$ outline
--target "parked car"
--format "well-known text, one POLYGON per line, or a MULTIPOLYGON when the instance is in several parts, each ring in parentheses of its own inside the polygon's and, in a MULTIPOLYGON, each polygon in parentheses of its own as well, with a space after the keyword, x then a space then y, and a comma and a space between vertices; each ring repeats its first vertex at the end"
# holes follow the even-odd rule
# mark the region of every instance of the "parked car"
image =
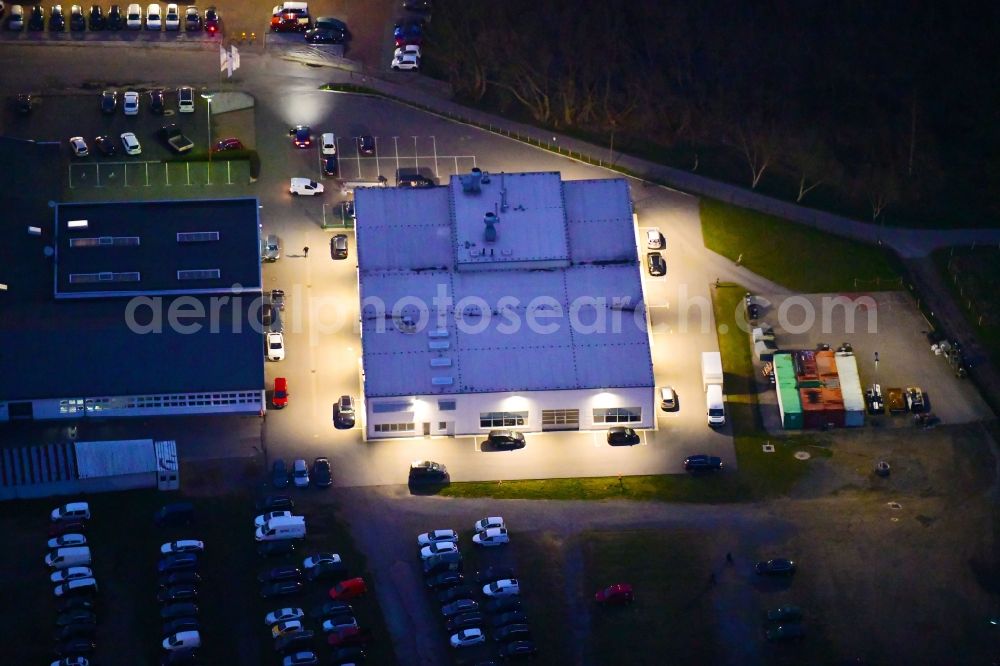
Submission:
POLYGON ((438 529, 418 535, 417 541, 417 545, 421 547, 429 545, 433 543, 442 542, 448 542, 457 543, 459 537, 456 531, 452 529, 438 529))
POLYGON ((133 132, 125 132, 120 136, 125 153, 129 155, 139 155, 142 151, 140 143, 133 132))
POLYGON ((264 584, 261 588, 260 595, 264 598, 269 598, 294 594, 302 590, 303 586, 303 582, 296 580, 282 580, 276 582, 264 584))
POLYGON ((279 510, 277 511, 272 511, 257 515, 254 519, 254 527, 257 528, 262 527, 270 520, 281 518, 287 518, 292 516, 291 512, 287 510, 279 510))
POLYGON ((337 175, 338 168, 336 155, 323 156, 323 173, 325 176, 334 177, 337 175))
POLYGON ((94 577, 93 572, 89 567, 81 566, 74 566, 58 570, 50 574, 50 581, 55 584, 61 584, 73 580, 90 578, 94 577))
POLYGON ((65 19, 63 14, 61 5, 57 4, 52 6, 49 22, 49 30, 55 32, 63 32, 65 28, 65 19))
POLYGON ((502 642, 506 642, 514 640, 528 640, 532 637, 529 625, 525 623, 513 623, 500 628, 493 632, 494 641, 502 642))
POLYGON ((180 17, 177 4, 172 3, 167 5, 164 21, 164 28, 168 31, 180 31, 180 17))
POLYGON ((303 561, 303 569, 307 571, 322 564, 342 564, 342 560, 339 554, 327 552, 318 552, 306 557, 303 561))
POLYGON ((133 91, 126 91, 123 96, 123 114, 129 116, 137 115, 139 111, 139 96, 137 92, 133 91))
POLYGON ((516 595, 520 594, 518 579, 502 579, 483 586, 482 590, 484 595, 491 597, 495 597, 516 595))
POLYGON ((197 552, 204 552, 204 543, 199 540, 187 539, 163 543, 160 550, 161 554, 166 555, 178 553, 197 552))
POLYGON ((282 332, 268 332, 266 337, 267 343, 267 357, 269 361, 282 361, 285 357, 284 341, 282 332))
POLYGON ((204 15, 204 29, 208 34, 213 35, 220 31, 221 25, 221 18, 216 8, 213 6, 206 9, 204 15))
POLYGON ((199 609, 196 604, 188 602, 174 603, 163 607, 160 611, 160 618, 164 620, 169 620, 187 617, 197 617, 199 613, 199 609))
POLYGON ((300 177, 294 177, 290 179, 289 193, 295 196, 312 196, 322 194, 325 190, 324 185, 308 178, 300 177))
POLYGON ((324 457, 319 457, 314 460, 312 467, 312 480, 315 487, 324 488, 332 486, 332 474, 330 461, 324 457))
POLYGON ((402 48, 397 48, 390 63, 390 68, 395 71, 418 71, 420 68, 420 52, 419 47, 406 46, 402 48))
POLYGON ((73 4, 71 8, 70 18, 69 22, 71 31, 82 31, 86 29, 87 23, 80 5, 73 4))
POLYGON ((476 573, 475 579, 477 584, 482 585, 490 583, 498 580, 515 578, 516 574, 513 568, 504 566, 492 566, 482 571, 476 573))
POLYGON ((89 608, 78 608, 76 609, 71 609, 57 616, 55 622, 56 626, 60 627, 78 623, 97 622, 97 617, 93 610, 89 608))
POLYGON ((796 565, 794 561, 782 558, 777 558, 766 561, 761 561, 756 563, 755 568, 756 573, 760 575, 793 575, 796 570, 796 565))
POLYGON ((477 611, 473 611, 455 615, 446 619, 446 631, 453 632, 469 628, 481 628, 484 622, 483 615, 477 611))
POLYGON ((348 258, 348 237, 344 234, 338 234, 332 237, 331 236, 330 246, 332 259, 337 260, 342 260, 348 258))
POLYGON ((65 613, 73 610, 84 609, 93 611, 95 608, 95 600, 84 597, 70 597, 58 600, 57 609, 57 613, 65 613))
POLYGON ((117 154, 117 145, 111 137, 107 135, 103 135, 95 138, 95 146, 104 156, 112 156, 117 154))
POLYGON ((374 155, 376 151, 376 143, 374 137, 370 135, 363 135, 357 139, 358 143, 358 152, 363 155, 368 156, 374 155))
POLYGON ((77 578, 60 584, 55 587, 53 592, 56 597, 60 597, 82 595, 92 595, 97 593, 98 589, 97 583, 94 578, 77 578))
POLYGON ((194 93, 192 88, 188 86, 183 86, 177 89, 178 112, 183 113, 193 113, 195 110, 194 93))
POLYGON ((45 24, 45 15, 44 10, 41 5, 36 4, 32 7, 30 16, 28 22, 28 29, 31 31, 40 31, 44 30, 45 24))
POLYGON ((344 629, 353 628, 358 628, 358 624, 357 619, 351 614, 345 613, 343 614, 331 616, 323 620, 321 624, 321 630, 325 633, 338 632, 344 629))
POLYGON ((485 642, 485 635, 481 629, 477 628, 464 629, 454 634, 450 638, 450 643, 453 648, 462 648, 480 644, 485 642))
POLYGON ((355 411, 354 398, 349 395, 342 395, 337 402, 334 418, 335 427, 339 429, 344 429, 353 428, 355 424, 355 411))
POLYGON ((491 448, 499 450, 517 450, 525 447, 525 439, 523 433, 511 430, 491 430, 488 435, 485 443, 491 448))
POLYGON ((96 644, 92 638, 82 637, 71 638, 58 644, 55 649, 56 654, 62 656, 80 656, 92 654, 96 649, 96 644))
POLYGON ((318 657, 314 651, 298 651, 283 657, 282 666, 313 666, 320 664, 318 657))
POLYGON ((29 94, 20 94, 16 96, 15 104, 18 114, 23 115, 29 115, 33 107, 33 97, 29 94))
POLYGON ((503 613, 513 611, 521 610, 522 606, 521 600, 515 596, 509 596, 490 599, 483 604, 483 608, 490 613, 503 613))
POLYGON ((158 564, 158 572, 161 574, 177 571, 196 569, 198 565, 198 556, 194 553, 181 553, 183 554, 170 555, 162 558, 158 564))
POLYGON ((96 620, 91 621, 76 623, 63 626, 56 629, 53 636, 55 641, 63 641, 79 637, 93 638, 97 628, 96 620))
POLYGON ((612 446, 630 446, 640 444, 640 438, 638 434, 633 428, 621 426, 617 426, 609 429, 607 435, 607 443, 612 446))
POLYGON ((284 460, 278 459, 272 463, 271 478, 271 483, 273 487, 279 489, 287 487, 289 483, 289 478, 287 469, 284 460))
POLYGON ((686 458, 684 462, 684 468, 688 471, 706 471, 721 470, 723 466, 722 458, 715 456, 710 456, 706 454, 698 454, 686 458))
POLYGON ((290 651, 299 651, 305 649, 311 648, 315 633, 310 630, 304 630, 280 636, 274 641, 274 648, 277 653, 286 653, 290 651))
POLYGON ((441 611, 443 616, 448 617, 468 612, 477 611, 479 610, 479 603, 472 599, 460 599, 442 606, 441 611))
POLYGON ((650 252, 646 254, 647 262, 647 267, 650 276, 664 276, 667 272, 667 267, 665 261, 659 252, 650 252))
POLYGON ((646 233, 647 245, 647 249, 656 250, 665 249, 666 243, 664 236, 656 227, 652 229, 648 229, 646 233))
POLYGON ((309 617, 315 619, 320 619, 328 616, 346 612, 353 613, 352 605, 349 602, 341 600, 331 600, 323 603, 312 608, 309 613, 309 617))
POLYGON ((289 129, 289 136, 292 136, 293 146, 300 148, 308 148, 311 144, 311 128, 304 125, 297 125, 289 129))
POLYGON ((272 611, 265 616, 264 621, 265 626, 272 626, 282 622, 294 620, 300 620, 304 618, 304 612, 301 608, 293 607, 286 607, 272 611))
POLYGON ((519 658, 534 657, 537 653, 537 649, 533 641, 527 640, 515 640, 502 646, 498 652, 501 659, 519 658))
POLYGON ((361 596, 367 593, 367 587, 363 578, 357 577, 338 582, 329 592, 330 598, 336 600, 346 600, 361 596))
POLYGON ((106 20, 101 5, 95 4, 91 6, 88 18, 88 26, 91 31, 99 31, 105 29, 106 25, 106 20))
POLYGON ((473 543, 480 546, 487 547, 500 546, 509 543, 509 535, 506 528, 492 528, 476 533, 473 537, 473 543))
POLYGON ((464 576, 460 573, 453 571, 448 571, 432 576, 426 579, 425 583, 428 588, 435 590, 441 590, 459 585, 464 582, 464 576))
POLYGON ((196 32, 202 30, 202 20, 198 8, 195 6, 187 6, 185 12, 185 32, 196 32))
POLYGON ((608 605, 618 605, 631 603, 634 599, 634 594, 633 585, 626 583, 620 583, 611 585, 599 591, 595 594, 595 602, 608 605))
POLYGON ((479 593, 479 588, 471 585, 457 585, 438 592, 437 598, 439 603, 446 604, 461 599, 472 599, 479 593))
POLYGON ((302 622, 299 620, 290 620, 277 623, 271 627, 271 632, 272 638, 276 639, 282 636, 300 631, 304 629, 302 622))
POLYGON ((50 514, 51 521, 55 523, 59 522, 63 523, 89 520, 91 516, 88 502, 71 502, 58 507, 52 510, 50 514))
POLYGON ((149 92, 149 107, 151 112, 157 115, 163 115, 165 110, 164 97, 164 91, 161 89, 154 89, 149 92))
POLYGON ((109 9, 106 22, 106 27, 111 30, 115 31, 120 30, 126 26, 126 20, 121 11, 120 5, 112 4, 109 9))
POLYGON ((226 138, 217 141, 213 149, 214 152, 223 152, 237 150, 243 150, 244 147, 240 139, 236 138, 226 138))
POLYGON ((294 485, 299 488, 306 488, 310 485, 309 469, 305 459, 297 459, 293 462, 292 475, 294 485))
POLYGON ((495 528, 506 528, 503 518, 498 516, 490 516, 482 519, 474 523, 473 527, 476 532, 480 532, 495 528))
POLYGON ((173 585, 186 584, 200 584, 202 581, 198 573, 194 571, 180 571, 165 575, 160 577, 159 582, 159 587, 169 587, 173 585))
POLYGON ((183 631, 196 631, 200 630, 200 624, 197 618, 191 617, 183 617, 175 619, 163 623, 161 633, 165 636, 177 633, 183 631))
POLYGON ((157 598, 158 602, 162 604, 171 603, 182 601, 192 601, 198 598, 198 589, 196 585, 192 584, 173 585, 158 591, 157 598))
POLYGON ((456 543, 451 541, 439 541, 422 547, 420 551, 420 556, 422 560, 426 560, 433 556, 440 555, 446 553, 451 553, 458 552, 458 547, 456 543))
MULTIPOLYGON (((255 508, 259 511, 284 510, 290 510, 294 509, 294 502, 290 497, 282 495, 267 495, 256 502, 255 508)), ((285 478, 287 482, 287 474, 285 478)))
POLYGON ((65 534, 61 536, 52 538, 47 541, 47 548, 52 549, 66 547, 81 546, 86 545, 87 541, 85 536, 82 534, 72 533, 70 534, 65 534))
POLYGON ((678 406, 677 394, 673 388, 669 386, 665 386, 660 389, 660 406, 663 411, 675 411, 678 406))
POLYGON ((74 156, 77 157, 85 157, 89 155, 89 149, 83 137, 77 136, 69 139, 69 144, 74 156))
POLYGON ((86 529, 86 523, 79 521, 71 521, 67 522, 56 522, 50 525, 48 532, 48 536, 52 537, 56 537, 71 533, 83 533, 86 529))
POLYGON ((274 388, 272 396, 272 406, 277 409, 282 409, 288 405, 288 395, 287 379, 283 377, 279 377, 274 379, 274 388))
POLYGON ((339 31, 322 28, 313 28, 304 32, 304 38, 307 43, 314 44, 342 44, 345 40, 345 34, 339 31))

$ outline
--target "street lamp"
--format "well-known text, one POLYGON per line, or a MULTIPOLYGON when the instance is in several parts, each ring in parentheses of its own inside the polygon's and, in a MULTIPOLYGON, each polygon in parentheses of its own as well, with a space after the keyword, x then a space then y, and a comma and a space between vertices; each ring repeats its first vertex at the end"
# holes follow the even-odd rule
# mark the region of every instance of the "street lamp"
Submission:
POLYGON ((207 123, 208 145, 208 169, 207 184, 211 185, 211 170, 212 150, 211 127, 211 103, 214 93, 202 93, 201 97, 207 100, 207 123))

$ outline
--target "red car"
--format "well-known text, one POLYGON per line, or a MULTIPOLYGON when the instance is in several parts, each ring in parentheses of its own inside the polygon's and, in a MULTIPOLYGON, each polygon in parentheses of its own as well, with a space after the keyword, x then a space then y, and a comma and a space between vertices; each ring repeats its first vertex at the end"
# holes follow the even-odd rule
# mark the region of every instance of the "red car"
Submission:
POLYGON ((214 152, 222 152, 232 150, 243 150, 243 143, 237 138, 226 138, 217 142, 214 148, 214 152))
POLYGON ((286 378, 280 377, 274 379, 274 390, 272 400, 273 407, 277 409, 281 409, 288 405, 288 395, 287 382, 286 378))
POLYGON ((367 587, 362 577, 357 577, 342 581, 329 590, 329 596, 335 600, 346 600, 361 596, 367 593, 367 587))
POLYGON ((624 583, 612 585, 602 590, 598 591, 595 595, 595 599, 598 603, 610 605, 621 605, 631 603, 634 599, 634 594, 632 585, 624 583))
POLYGON ((327 637, 328 644, 332 646, 363 645, 371 641, 373 637, 370 629, 353 626, 348 626, 332 632, 327 637))

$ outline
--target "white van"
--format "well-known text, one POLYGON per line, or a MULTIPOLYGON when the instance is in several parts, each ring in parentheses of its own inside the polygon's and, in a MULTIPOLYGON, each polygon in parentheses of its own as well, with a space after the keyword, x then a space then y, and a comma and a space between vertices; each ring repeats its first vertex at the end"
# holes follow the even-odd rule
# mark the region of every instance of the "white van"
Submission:
POLYGON ((14 31, 21 31, 24 27, 24 10, 22 5, 16 4, 11 7, 11 13, 8 22, 8 29, 14 31))
POLYGON ((258 541, 270 541, 290 539, 303 539, 306 535, 305 517, 301 516, 277 517, 268 521, 261 527, 256 528, 255 533, 255 539, 258 541))
POLYGON ((714 428, 723 426, 726 423, 722 386, 718 384, 709 384, 706 389, 707 422, 709 426, 714 428))
POLYGON ((93 578, 80 578, 55 586, 53 592, 55 597, 64 597, 82 594, 95 594, 98 590, 97 581, 93 578))
POLYGON ((140 5, 136 3, 128 4, 126 15, 126 28, 130 30, 140 30, 142 27, 142 10, 140 5))
POLYGON ((45 557, 46 565, 54 569, 61 569, 73 566, 91 566, 91 552, 89 547, 85 546, 59 548, 52 551, 45 557))
POLYGON ((85 520, 90 518, 89 504, 86 502, 73 502, 58 507, 51 512, 50 517, 53 522, 67 522, 85 520))
POLYGON ((160 8, 159 4, 149 4, 147 8, 146 29, 150 31, 160 31, 162 27, 160 8))

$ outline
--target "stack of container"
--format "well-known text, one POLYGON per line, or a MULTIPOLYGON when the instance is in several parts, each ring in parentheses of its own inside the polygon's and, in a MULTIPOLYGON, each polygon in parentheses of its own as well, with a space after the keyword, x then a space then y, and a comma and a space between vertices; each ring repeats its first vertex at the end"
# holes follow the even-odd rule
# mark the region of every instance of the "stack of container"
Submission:
POLYGON ((855 359, 850 352, 834 352, 830 350, 805 350, 784 354, 776 354, 774 358, 777 397, 783 427, 787 429, 801 428, 850 427, 863 425, 865 406, 855 359))
POLYGON ((784 429, 801 429, 803 425, 802 405, 797 385, 794 361, 791 354, 787 353, 774 354, 773 361, 778 407, 784 429))
POLYGON ((837 352, 835 358, 845 412, 844 425, 848 427, 858 427, 864 424, 865 403, 855 356, 849 352, 837 352))

